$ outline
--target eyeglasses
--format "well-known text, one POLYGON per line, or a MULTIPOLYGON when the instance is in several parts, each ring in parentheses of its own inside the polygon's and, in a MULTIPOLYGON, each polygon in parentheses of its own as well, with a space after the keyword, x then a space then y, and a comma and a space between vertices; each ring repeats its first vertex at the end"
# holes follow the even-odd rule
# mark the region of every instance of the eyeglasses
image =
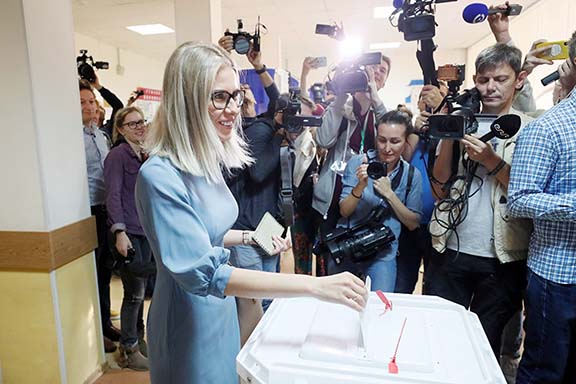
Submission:
POLYGON ((213 105, 215 109, 219 110, 223 110, 227 108, 229 104, 231 99, 234 99, 234 101, 238 107, 241 107, 244 101, 245 95, 245 91, 240 89, 233 92, 232 94, 226 91, 222 90, 216 91, 212 93, 211 100, 213 105))
POLYGON ((134 129, 140 126, 146 126, 147 121, 145 120, 140 120, 136 121, 128 122, 121 125, 123 126, 127 126, 131 129, 134 129))

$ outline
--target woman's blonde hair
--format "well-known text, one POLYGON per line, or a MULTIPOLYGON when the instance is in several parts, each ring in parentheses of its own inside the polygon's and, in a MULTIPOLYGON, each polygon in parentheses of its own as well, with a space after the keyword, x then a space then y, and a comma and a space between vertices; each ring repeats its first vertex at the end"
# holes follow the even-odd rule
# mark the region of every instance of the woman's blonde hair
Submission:
POLYGON ((135 106, 129 106, 119 110, 115 115, 114 120, 112 136, 112 142, 115 143, 121 135, 119 129, 124 123, 124 121, 127 115, 133 112, 137 112, 144 120, 144 115, 141 109, 135 106))
POLYGON ((237 68, 227 52, 218 46, 194 42, 187 42, 178 47, 171 56, 166 66, 163 82, 163 92, 160 106, 156 114, 150 131, 148 144, 150 155, 167 156, 175 166, 181 170, 199 176, 204 176, 211 182, 223 181, 222 171, 230 173, 231 169, 245 166, 253 161, 247 151, 247 146, 241 136, 241 118, 239 113, 235 123, 235 127, 229 140, 222 142, 208 112, 211 95, 217 74, 221 68, 228 66, 237 72, 237 68))

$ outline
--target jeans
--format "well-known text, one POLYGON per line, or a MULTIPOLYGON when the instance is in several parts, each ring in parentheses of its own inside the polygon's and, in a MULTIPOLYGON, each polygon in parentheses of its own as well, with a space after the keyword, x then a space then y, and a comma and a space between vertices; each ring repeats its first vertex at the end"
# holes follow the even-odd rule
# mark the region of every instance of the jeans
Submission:
POLYGON ((558 284, 537 275, 529 269, 525 300, 526 311, 525 330, 526 334, 523 354, 517 374, 517 384, 542 383, 550 384, 554 383, 571 384, 576 383, 576 285, 566 285, 558 284))
POLYGON ((420 227, 413 231, 409 231, 406 227, 402 226, 402 231, 399 240, 399 254, 397 258, 397 275, 395 288, 394 292, 401 293, 412 294, 418 280, 418 276, 421 263, 423 260, 425 271, 422 290, 426 294, 426 285, 428 266, 428 262, 432 254, 433 250, 431 242, 431 236, 426 226, 420 227))
POLYGON ((374 258, 370 260, 357 263, 348 258, 344 258, 338 266, 331 257, 328 263, 328 271, 330 275, 347 271, 352 273, 361 278, 369 275, 371 279, 371 291, 380 290, 384 292, 393 292, 396 284, 396 255, 392 254, 382 257, 378 255, 374 258))
MULTIPOLYGON (((239 245, 230 247, 230 263, 235 267, 253 270, 269 272, 279 272, 279 255, 270 256, 262 249, 256 245, 239 245)), ((262 300, 262 306, 265 312, 273 300, 267 299, 262 300)))
MULTIPOLYGON (((140 275, 134 274, 130 268, 124 266, 120 268, 120 273, 123 285, 124 293, 121 309, 121 333, 120 344, 126 347, 132 347, 138 343, 138 339, 144 337, 143 304, 147 278, 140 275)), ((145 236, 128 234, 130 240, 135 251, 134 259, 131 264, 145 264, 151 262, 151 250, 148 241, 145 236)))
POLYGON ((107 212, 104 205, 91 206, 91 214, 95 216, 97 233, 98 247, 95 252, 100 308, 101 320, 103 329, 109 328, 113 325, 110 319, 110 284, 114 262, 110 250, 108 242, 108 237, 107 212))
POLYGON ((443 254, 439 254, 430 261, 427 294, 436 295, 468 308, 478 316, 495 356, 499 360, 500 354, 502 331, 512 316, 521 309, 523 292, 525 285, 526 261, 519 261, 502 264, 495 258, 482 257, 461 253, 456 258, 456 252, 449 249, 443 254))

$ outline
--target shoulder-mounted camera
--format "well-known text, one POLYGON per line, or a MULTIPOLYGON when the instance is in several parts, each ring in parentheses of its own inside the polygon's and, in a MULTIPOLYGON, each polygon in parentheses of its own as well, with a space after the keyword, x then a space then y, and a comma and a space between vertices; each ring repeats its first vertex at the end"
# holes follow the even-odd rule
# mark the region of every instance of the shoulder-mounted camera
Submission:
POLYGON ((291 88, 288 94, 283 94, 277 99, 275 107, 275 112, 282 112, 282 126, 290 133, 299 133, 303 127, 308 126, 308 127, 315 126, 319 127, 322 123, 322 118, 317 116, 300 115, 301 111, 300 90, 299 88, 291 88))
POLYGON ((352 60, 346 61, 338 65, 342 72, 326 83, 326 89, 334 93, 338 94, 360 92, 368 91, 368 76, 364 68, 369 65, 376 65, 381 64, 382 58, 382 54, 379 52, 369 52, 361 55, 352 60))
POLYGON ((91 83, 96 81, 96 77, 95 73, 94 68, 106 70, 109 69, 109 63, 102 61, 94 61, 92 56, 87 55, 88 50, 80 49, 80 56, 76 58, 77 64, 78 74, 80 78, 86 80, 91 83))

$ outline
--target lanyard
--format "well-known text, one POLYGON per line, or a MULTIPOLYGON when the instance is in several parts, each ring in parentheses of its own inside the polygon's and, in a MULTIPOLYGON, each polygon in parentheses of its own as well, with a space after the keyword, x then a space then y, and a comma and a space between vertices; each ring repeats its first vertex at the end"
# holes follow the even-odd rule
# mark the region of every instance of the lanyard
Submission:
POLYGON ((364 119, 363 126, 361 133, 361 142, 360 146, 359 153, 364 153, 364 146, 366 131, 368 127, 368 122, 370 118, 370 115, 374 112, 370 109, 369 109, 366 114, 364 119))

